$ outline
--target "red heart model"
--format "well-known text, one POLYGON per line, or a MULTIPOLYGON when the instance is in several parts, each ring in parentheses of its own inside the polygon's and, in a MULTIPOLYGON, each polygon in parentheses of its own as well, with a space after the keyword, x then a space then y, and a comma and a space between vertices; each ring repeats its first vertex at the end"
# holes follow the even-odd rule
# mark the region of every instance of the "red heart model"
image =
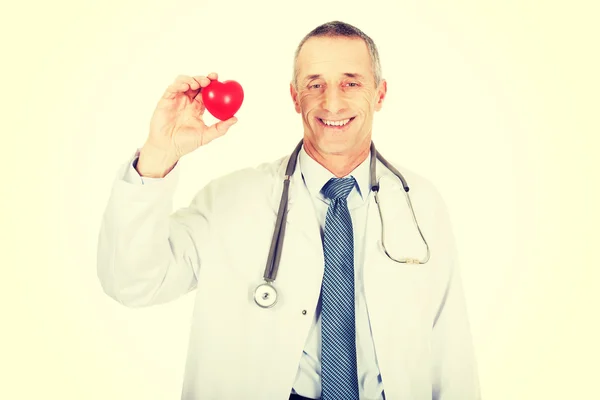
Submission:
POLYGON ((241 106, 244 98, 244 93, 242 87, 238 82, 231 80, 220 82, 213 79, 209 85, 202 89, 202 100, 206 108, 214 117, 223 121, 228 119, 234 116, 241 106))

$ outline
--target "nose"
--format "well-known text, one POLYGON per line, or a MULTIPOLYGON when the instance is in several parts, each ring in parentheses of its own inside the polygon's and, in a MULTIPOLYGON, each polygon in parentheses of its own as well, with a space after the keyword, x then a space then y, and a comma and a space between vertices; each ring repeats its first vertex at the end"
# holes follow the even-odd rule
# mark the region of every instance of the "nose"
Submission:
POLYGON ((345 103, 342 95, 337 87, 331 87, 324 90, 323 97, 322 108, 332 114, 336 114, 343 110, 345 103))

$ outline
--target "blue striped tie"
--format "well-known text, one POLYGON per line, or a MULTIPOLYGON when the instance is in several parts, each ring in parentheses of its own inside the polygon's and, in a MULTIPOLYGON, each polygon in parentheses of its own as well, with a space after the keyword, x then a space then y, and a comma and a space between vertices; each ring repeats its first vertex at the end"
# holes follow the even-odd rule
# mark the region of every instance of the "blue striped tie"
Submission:
POLYGON ((354 271, 353 226, 347 203, 347 197, 355 184, 355 178, 348 178, 332 178, 324 186, 322 190, 325 197, 331 200, 326 216, 324 232, 324 252, 325 266, 321 292, 322 300, 321 320, 322 328, 321 370, 322 384, 321 400, 359 400, 357 370, 356 349, 354 271))

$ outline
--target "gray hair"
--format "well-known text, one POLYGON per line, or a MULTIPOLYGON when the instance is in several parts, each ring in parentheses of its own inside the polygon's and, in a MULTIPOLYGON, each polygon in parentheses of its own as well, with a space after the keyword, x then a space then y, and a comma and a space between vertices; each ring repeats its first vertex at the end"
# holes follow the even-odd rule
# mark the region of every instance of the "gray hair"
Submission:
POLYGON ((358 38, 362 39, 366 44, 369 50, 375 83, 377 87, 382 79, 381 67, 379 55, 377 48, 373 40, 361 30, 354 26, 344 22, 338 21, 332 21, 323 24, 317 27, 310 32, 302 39, 297 48, 294 57, 294 64, 293 83, 297 90, 297 80, 298 76, 297 63, 297 59, 301 49, 305 42, 312 37, 335 37, 358 38))

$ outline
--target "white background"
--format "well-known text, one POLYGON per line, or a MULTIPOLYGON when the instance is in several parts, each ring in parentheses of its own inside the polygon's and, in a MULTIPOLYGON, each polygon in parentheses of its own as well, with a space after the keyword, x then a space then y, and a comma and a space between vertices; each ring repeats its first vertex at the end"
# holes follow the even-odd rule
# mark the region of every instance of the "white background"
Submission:
POLYGON ((239 121, 226 136, 184 158, 175 206, 185 206, 206 182, 232 170, 273 160, 290 152, 301 137, 303 128, 289 96, 293 51, 304 34, 323 22, 338 19, 357 25, 374 39, 380 50, 389 95, 375 120, 374 141, 384 156, 433 180, 448 203, 457 239, 483 394, 485 400, 593 398, 598 372, 598 258, 596 254, 599 194, 597 173, 599 88, 598 31, 591 2, 513 1, 418 1, 307 1, 292 3, 269 1, 146 1, 134 0, 95 2, 61 0, 56 2, 7 5, 2 14, 2 174, 2 317, 0 365, 0 399, 177 399, 180 393, 190 323, 192 295, 167 305, 140 310, 127 310, 104 295, 96 278, 95 249, 100 220, 118 167, 145 141, 154 105, 168 84, 179 74, 197 75, 217 71, 221 79, 235 79, 245 87, 245 102, 237 115, 239 121))

